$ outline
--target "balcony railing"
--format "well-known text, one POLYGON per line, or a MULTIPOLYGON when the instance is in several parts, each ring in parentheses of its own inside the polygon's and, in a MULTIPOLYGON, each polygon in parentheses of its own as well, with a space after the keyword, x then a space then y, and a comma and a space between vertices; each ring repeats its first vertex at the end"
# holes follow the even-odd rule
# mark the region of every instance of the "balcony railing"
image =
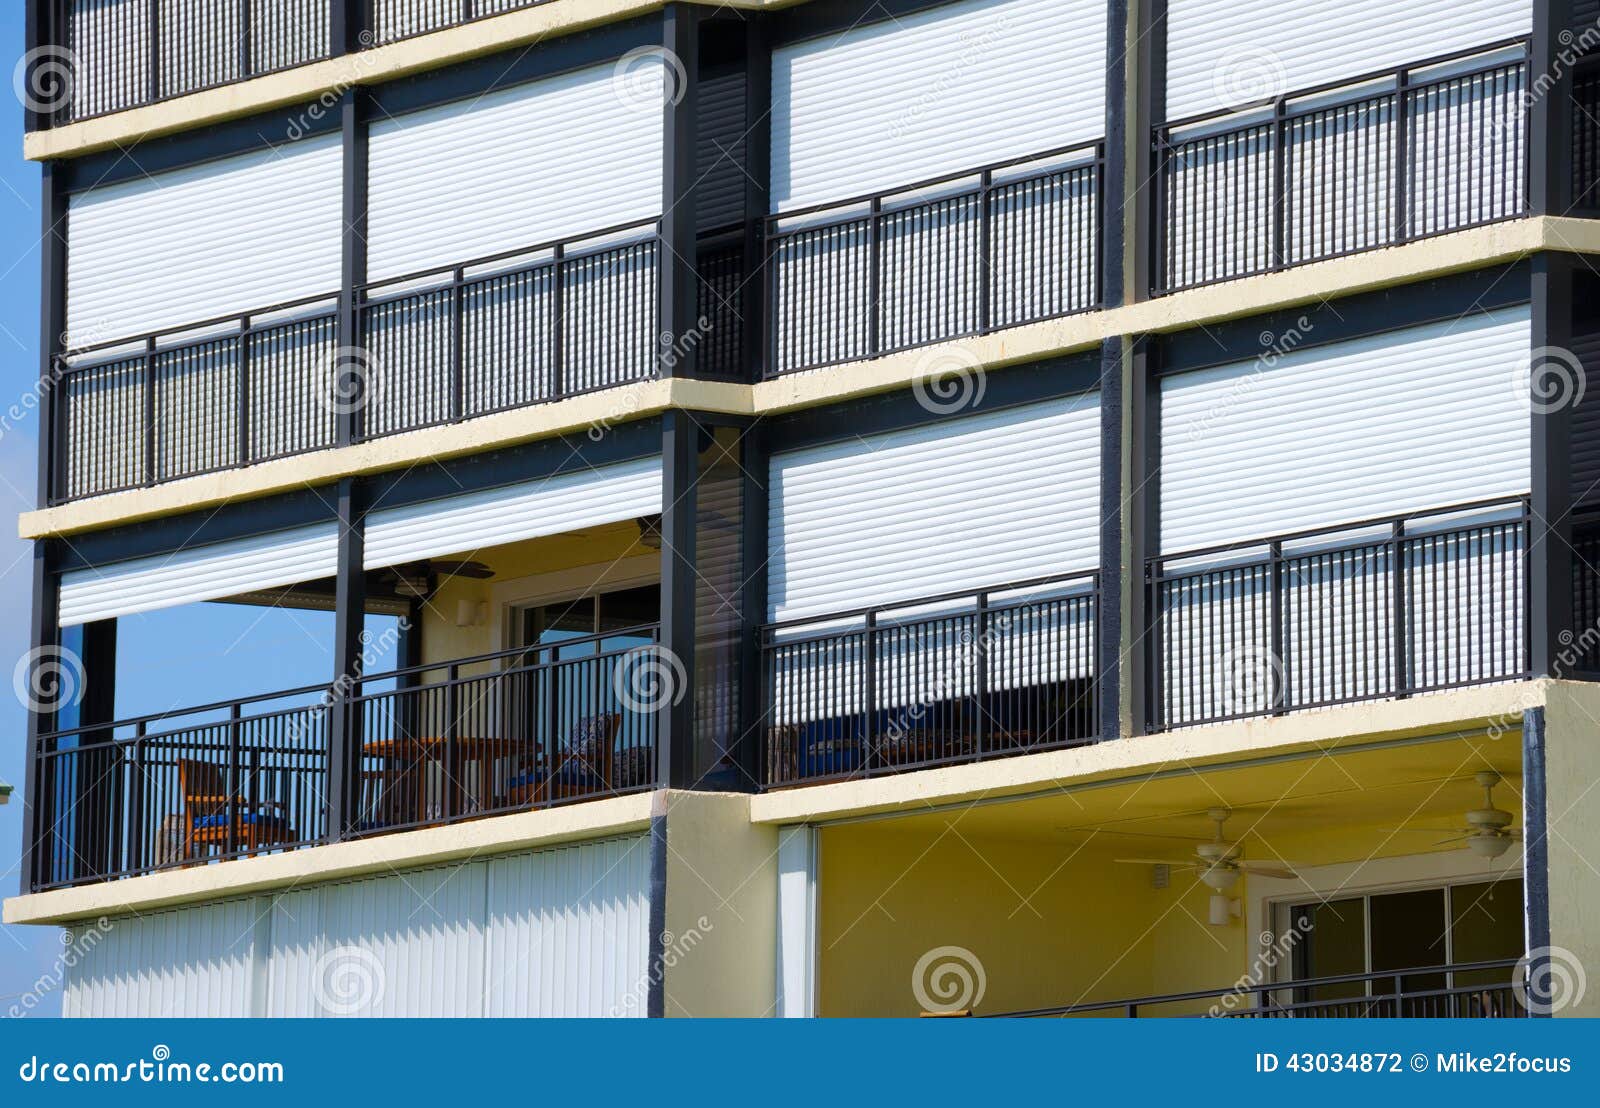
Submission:
POLYGON ((969 593, 950 595, 769 625, 762 632, 767 787, 901 772, 926 766, 986 759, 1091 742, 1098 738, 1097 635, 1098 574, 1084 573, 969 593))
MULTIPOLYGON (((341 417, 352 414, 356 442, 443 424, 653 378, 657 372, 657 281, 660 246, 653 220, 377 283, 356 290, 359 337, 353 344, 341 341, 336 294, 72 350, 55 360, 52 504, 130 489, 334 447, 341 417)), ((708 331, 694 357, 738 369, 741 337, 736 316, 723 301, 711 298, 708 331)))
POLYGON ((1086 1003, 991 1015, 1001 1018, 1140 1017, 1208 1016, 1217 1018, 1518 1018, 1530 1015, 1512 982, 1517 959, 1498 960, 1314 978, 1287 983, 1237 984, 1215 989, 1106 1002, 1086 1003))
POLYGON ((651 625, 586 638, 369 676, 346 702, 352 750, 334 732, 333 690, 315 686, 127 720, 78 726, 41 735, 37 749, 34 859, 31 888, 44 890, 325 843, 333 840, 329 798, 331 759, 342 756, 359 786, 343 835, 364 836, 647 789, 656 782, 656 714, 632 698, 633 673, 659 635, 651 625))
POLYGON ((1529 666, 1526 560, 1530 530, 1529 503, 1523 499, 1476 504, 1156 558, 1148 566, 1151 684, 1150 727, 1157 729, 1223 721, 1527 677, 1529 666))
POLYGON ((481 18, 549 2, 549 0, 366 0, 372 45, 379 45, 469 22, 481 18))
POLYGON ((660 249, 655 220, 367 285, 358 293, 364 393, 353 401, 360 414, 361 438, 375 438, 648 379, 657 373, 657 285, 660 249))
MULTIPOLYGON (((313 62, 332 55, 333 7, 342 0, 54 0, 55 43, 66 50, 66 69, 35 70, 34 98, 51 103, 58 124, 100 116, 313 62)), ((57 58, 40 65, 62 62, 57 58)))
POLYGON ((1101 303, 1099 258, 1101 236, 1103 146, 1096 144, 964 172, 880 194, 769 216, 767 232, 768 376, 879 356, 898 350, 1007 328, 1091 309, 1101 303))
POLYGON ((1527 212, 1527 44, 1517 41, 1473 51, 1478 63, 1455 55, 1422 61, 1405 68, 1281 96, 1253 111, 1169 123, 1156 132, 1157 291, 1169 291, 1247 276, 1521 216, 1527 212), (1507 61, 1510 49, 1524 55, 1507 61))

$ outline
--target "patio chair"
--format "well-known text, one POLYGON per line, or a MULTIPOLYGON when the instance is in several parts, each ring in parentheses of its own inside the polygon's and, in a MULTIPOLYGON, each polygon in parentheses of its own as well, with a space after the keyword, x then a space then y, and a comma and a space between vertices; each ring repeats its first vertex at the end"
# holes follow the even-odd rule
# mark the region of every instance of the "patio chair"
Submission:
POLYGON ((613 784, 614 745, 621 723, 621 713, 606 713, 577 720, 566 743, 552 754, 550 765, 530 764, 525 760, 524 767, 507 782, 507 805, 514 807, 611 791, 613 784))
POLYGON ((212 847, 226 853, 231 841, 236 849, 250 855, 264 847, 293 840, 295 836, 278 801, 250 800, 241 794, 228 795, 225 773, 220 765, 192 759, 179 759, 177 765, 180 790, 183 796, 182 829, 183 838, 181 854, 186 859, 196 859, 212 847))

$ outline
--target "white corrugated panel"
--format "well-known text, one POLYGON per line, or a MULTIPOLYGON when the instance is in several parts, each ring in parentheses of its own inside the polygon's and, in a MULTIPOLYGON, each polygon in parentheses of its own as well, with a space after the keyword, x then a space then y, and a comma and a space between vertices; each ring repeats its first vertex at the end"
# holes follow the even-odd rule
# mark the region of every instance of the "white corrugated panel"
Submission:
POLYGON ((1529 489, 1530 419, 1527 401, 1515 388, 1517 366, 1526 363, 1530 341, 1529 310, 1520 307, 1168 377, 1161 381, 1161 549, 1165 554, 1525 492, 1529 489))
POLYGON ((643 1015, 649 988, 649 844, 640 836, 297 889, 270 897, 234 900, 79 928, 76 963, 67 967, 63 1014, 71 1016, 138 1017, 160 1016, 397 1017, 643 1015))
POLYGON ((377 280, 542 244, 659 216, 662 204, 665 65, 658 58, 645 58, 621 74, 609 63, 374 123, 370 141, 369 273, 377 280))
POLYGON ((262 999, 258 967, 268 901, 241 899, 135 917, 120 917, 73 927, 70 963, 65 960, 62 1016, 85 1018, 197 1018, 246 1017, 258 1014, 262 999))
POLYGON ((60 585, 59 625, 64 627, 330 577, 337 567, 337 524, 326 523, 187 549, 167 554, 63 573, 60 585))
POLYGON ((662 470, 660 457, 650 457, 489 490, 373 512, 368 518, 364 550, 367 569, 449 554, 463 554, 488 547, 660 513, 662 500, 662 470))
POLYGON ((571 1017, 645 1016, 649 989, 649 840, 639 837, 488 861, 484 1014, 491 1017, 544 1016, 571 1017))
POLYGON ((865 24, 773 52, 772 189, 774 209, 780 211, 881 191, 969 168, 1097 140, 1105 134, 1106 7, 1102 0, 970 0, 913 14, 865 24))
POLYGON ((1380 70, 1530 33, 1532 12, 1529 0, 1421 0, 1401 5, 1388 0, 1168 0, 1167 119, 1177 119, 1222 110, 1275 95, 1380 70))
POLYGON ((78 193, 70 199, 68 222, 68 328, 75 344, 109 340, 325 294, 337 289, 340 281, 341 149, 338 134, 294 143, 78 193))
POLYGON ((1096 393, 926 424, 912 429, 847 440, 775 456, 770 465, 769 618, 790 620, 1095 568, 1099 549, 1100 408, 1096 393))
POLYGON ((779 1018, 801 1018, 815 1015, 815 1004, 818 943, 817 910, 818 831, 810 826, 780 828, 777 858, 777 993, 775 1011, 779 1018))

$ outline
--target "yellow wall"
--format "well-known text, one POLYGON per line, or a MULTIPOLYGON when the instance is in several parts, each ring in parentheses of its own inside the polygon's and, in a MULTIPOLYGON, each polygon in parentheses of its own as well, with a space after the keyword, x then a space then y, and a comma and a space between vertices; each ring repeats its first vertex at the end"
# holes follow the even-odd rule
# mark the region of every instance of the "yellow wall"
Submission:
POLYGON ((1150 867, 1112 863, 1110 853, 1085 850, 1072 854, 1078 842, 1063 835, 1059 841, 974 838, 952 830, 930 845, 928 837, 867 824, 823 830, 820 867, 820 1014, 827 1016, 913 1016, 921 1010, 911 984, 918 959, 935 947, 956 946, 971 951, 982 966, 987 985, 977 1011, 989 1013, 1225 986, 1245 971, 1250 947, 1242 920, 1218 929, 1205 924, 1210 890, 1175 872, 1168 890, 1152 888, 1150 867))
MULTIPOLYGON (((1600 1017, 1600 930, 1594 923, 1600 916, 1600 876, 1592 859, 1595 845, 1600 837, 1600 715, 1600 686, 1576 682, 1551 682, 1546 707, 1546 802, 1551 960, 1553 970, 1574 980, 1587 980, 1582 996, 1574 1004, 1562 1004, 1556 1015, 1600 1017)), ((1561 991, 1555 992, 1555 1003, 1560 1004, 1561 991)), ((1575 988, 1566 995, 1576 997, 1575 988)))

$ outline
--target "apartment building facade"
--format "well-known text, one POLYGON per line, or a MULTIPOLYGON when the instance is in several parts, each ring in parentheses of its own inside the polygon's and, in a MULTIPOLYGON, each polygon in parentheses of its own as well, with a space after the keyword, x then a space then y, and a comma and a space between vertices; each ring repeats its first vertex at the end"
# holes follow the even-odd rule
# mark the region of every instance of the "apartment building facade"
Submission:
POLYGON ((35 551, 24 879, 6 920, 70 929, 69 1015, 1285 1015, 1494 1016, 1593 1012, 1595 876, 1600 558, 1587 371, 1600 351, 1591 254, 1600 253, 1600 8, 1583 0, 799 0, 194 0, 31 0, 26 153, 44 166, 40 506, 20 521, 35 551), (327 679, 218 701, 201 664, 185 706, 136 715, 117 680, 119 620, 217 604, 330 612, 327 679))

